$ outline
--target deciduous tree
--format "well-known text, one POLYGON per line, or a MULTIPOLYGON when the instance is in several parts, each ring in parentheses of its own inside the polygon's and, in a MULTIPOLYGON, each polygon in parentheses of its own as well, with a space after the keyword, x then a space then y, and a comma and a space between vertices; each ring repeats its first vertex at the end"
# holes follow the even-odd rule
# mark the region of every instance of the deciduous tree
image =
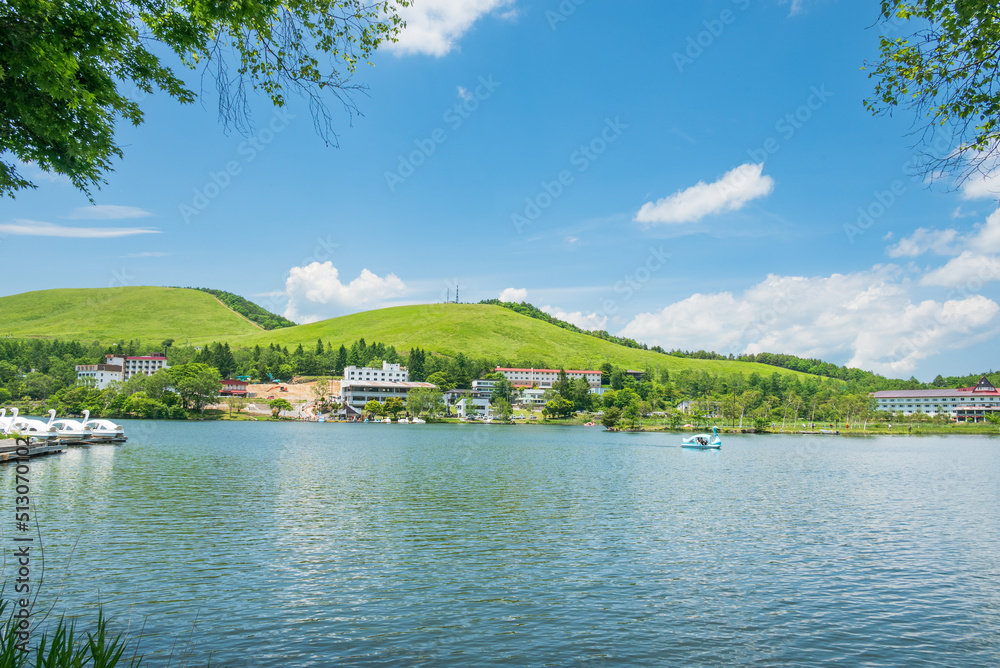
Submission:
POLYGON ((876 81, 874 95, 864 102, 873 114, 890 114, 897 108, 909 109, 918 117, 922 144, 935 147, 922 151, 921 171, 933 178, 944 172, 956 175, 960 182, 976 173, 991 174, 1000 166, 1000 3, 995 0, 881 0, 880 21, 891 29, 901 25, 914 31, 907 37, 883 36, 880 40, 880 60, 868 75, 876 81))
POLYGON ((289 92, 307 98, 316 129, 326 143, 336 143, 332 114, 327 106, 329 93, 351 114, 358 112, 352 96, 363 87, 351 81, 359 62, 367 62, 383 41, 394 41, 403 24, 396 10, 409 4, 408 0, 306 0, 289 4, 270 0, 253 3, 195 3, 176 0, 90 1, 9 0, 0 4, 0 179, 0 195, 12 195, 19 190, 36 186, 19 171, 19 163, 35 163, 43 170, 66 175, 77 188, 89 193, 92 187, 100 187, 115 158, 123 155, 116 138, 116 124, 125 121, 137 126, 144 120, 137 96, 159 90, 185 104, 198 98, 167 61, 174 60, 214 80, 222 122, 244 132, 249 131, 248 91, 261 90, 276 107, 284 107, 289 92), (149 46, 155 43, 173 52, 168 58, 149 46))

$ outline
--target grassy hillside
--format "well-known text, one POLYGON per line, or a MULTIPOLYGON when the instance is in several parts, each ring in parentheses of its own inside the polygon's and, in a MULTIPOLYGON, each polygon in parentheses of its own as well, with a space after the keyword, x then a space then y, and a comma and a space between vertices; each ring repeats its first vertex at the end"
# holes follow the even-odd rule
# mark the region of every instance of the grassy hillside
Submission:
POLYGON ((767 365, 741 362, 688 359, 629 348, 555 326, 491 304, 441 304, 398 307, 360 313, 310 324, 266 331, 236 314, 209 293, 194 289, 151 287, 125 287, 121 288, 46 290, 0 298, 0 336, 19 338, 52 338, 109 343, 133 338, 147 343, 172 338, 180 345, 227 341, 232 346, 269 344, 313 346, 319 338, 329 345, 350 345, 358 339, 392 345, 404 355, 412 347, 451 356, 461 353, 471 357, 503 358, 579 368, 595 368, 605 361, 631 369, 707 370, 712 373, 737 371, 805 375, 767 365))
POLYGON ((192 343, 214 340, 234 340, 263 330, 232 311, 210 294, 192 289, 152 287, 122 287, 97 289, 62 289, 31 292, 0 298, 0 336, 19 338, 56 338, 66 340, 113 342, 123 339, 135 339, 147 342, 158 342, 172 337, 181 345, 188 340, 192 343))
POLYGON ((606 361, 632 369, 656 368, 706 370, 712 372, 777 373, 804 376, 799 373, 761 364, 729 361, 713 361, 681 358, 629 348, 557 327, 494 305, 482 304, 435 304, 391 308, 355 314, 285 329, 262 332, 238 341, 242 344, 314 345, 318 338, 330 345, 350 345, 357 339, 394 345, 401 354, 414 347, 453 356, 461 353, 473 357, 543 360, 549 364, 577 368, 594 368, 606 361))

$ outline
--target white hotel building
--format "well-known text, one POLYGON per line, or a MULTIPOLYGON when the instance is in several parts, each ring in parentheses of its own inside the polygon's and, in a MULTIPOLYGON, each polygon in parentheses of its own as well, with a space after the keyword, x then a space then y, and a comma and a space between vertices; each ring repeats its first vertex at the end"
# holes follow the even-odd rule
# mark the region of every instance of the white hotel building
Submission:
POLYGON ((1000 413, 1000 393, 984 375, 976 386, 964 388, 949 389, 880 391, 872 394, 877 404, 877 411, 900 412, 907 416, 916 413, 935 415, 941 412, 961 421, 981 422, 986 414, 1000 413))
MULTIPOLYGON (((498 367, 494 370, 504 375, 515 387, 524 388, 530 388, 536 385, 540 389, 551 389, 558 378, 560 370, 546 369, 503 368, 498 367)), ((587 370, 565 370, 569 380, 585 379, 592 389, 601 388, 601 371, 587 370)))
POLYGON ((343 381, 374 381, 397 382, 408 382, 408 369, 397 364, 390 364, 383 361, 382 369, 370 368, 360 368, 353 366, 348 366, 344 368, 343 377, 343 381))
POLYGON ((407 368, 394 364, 383 362, 382 369, 372 368, 345 367, 341 388, 341 401, 361 413, 365 404, 372 399, 382 403, 394 397, 406 402, 409 391, 416 388, 434 388, 434 384, 418 382, 409 382, 407 368))
POLYGON ((384 403, 389 399, 394 397, 399 399, 405 403, 410 390, 418 388, 434 388, 434 384, 419 382, 362 381, 351 381, 343 380, 341 384, 341 401, 361 413, 368 401, 374 400, 384 403))
POLYGON ((104 389, 112 382, 122 382, 139 373, 149 376, 161 369, 169 368, 166 356, 162 354, 156 354, 149 356, 127 356, 107 354, 105 364, 89 365, 76 365, 78 379, 93 379, 94 385, 97 389, 104 389))

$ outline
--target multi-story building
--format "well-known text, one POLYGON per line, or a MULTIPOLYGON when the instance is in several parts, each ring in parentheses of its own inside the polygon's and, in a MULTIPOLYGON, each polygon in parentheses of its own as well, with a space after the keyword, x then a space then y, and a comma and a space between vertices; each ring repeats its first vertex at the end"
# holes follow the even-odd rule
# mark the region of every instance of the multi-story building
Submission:
POLYGON ((343 381, 374 381, 397 382, 409 382, 408 370, 398 364, 391 364, 383 361, 382 369, 370 368, 360 368, 353 366, 348 366, 344 368, 343 381))
POLYGON ((77 365, 76 369, 78 376, 78 380, 82 380, 92 384, 96 389, 103 390, 112 382, 121 382, 123 378, 123 369, 121 365, 105 364, 94 364, 92 365, 77 365))
POLYGON ((354 381, 345 380, 341 384, 341 399, 343 403, 349 405, 360 412, 368 401, 375 400, 383 403, 389 399, 395 397, 405 402, 410 390, 418 388, 434 388, 434 384, 419 382, 397 382, 376 380, 354 381))
POLYGON ((76 371, 80 380, 93 379, 94 385, 97 389, 104 389, 112 382, 122 382, 129 379, 133 375, 140 373, 148 376, 161 369, 169 368, 165 354, 156 354, 149 356, 128 356, 107 354, 105 364, 87 365, 76 365, 76 371))
MULTIPOLYGON (((536 387, 542 389, 552 388, 558 377, 560 371, 551 369, 539 369, 505 368, 498 367, 494 370, 502 374, 516 387, 536 387)), ((571 380, 584 379, 591 388, 599 388, 601 384, 601 371, 587 370, 566 370, 567 377, 571 380)))
POLYGON ((932 415, 944 413, 960 421, 978 422, 985 420, 985 415, 1000 412, 1000 393, 984 375, 977 385, 965 388, 949 389, 880 391, 871 394, 876 399, 877 411, 900 412, 906 415, 921 413, 932 415))
POLYGON ((536 408, 544 407, 547 403, 544 397, 546 390, 529 388, 521 390, 520 395, 520 404, 527 407, 536 408))
POLYGON ((133 375, 140 373, 150 376, 160 369, 169 368, 169 364, 165 355, 158 353, 148 356, 127 356, 108 354, 106 357, 107 364, 115 365, 119 365, 123 367, 123 380, 127 380, 133 375))

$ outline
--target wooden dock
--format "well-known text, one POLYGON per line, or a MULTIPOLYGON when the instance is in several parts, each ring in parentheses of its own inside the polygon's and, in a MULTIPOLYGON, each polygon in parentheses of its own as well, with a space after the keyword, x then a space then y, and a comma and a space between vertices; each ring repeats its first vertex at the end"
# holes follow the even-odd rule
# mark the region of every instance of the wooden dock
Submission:
POLYGON ((26 445, 27 453, 26 457, 31 458, 64 452, 65 450, 65 444, 58 442, 37 442, 33 443, 29 442, 24 439, 4 439, 0 444, 0 463, 4 463, 16 461, 20 458, 25 455, 24 449, 26 445))

